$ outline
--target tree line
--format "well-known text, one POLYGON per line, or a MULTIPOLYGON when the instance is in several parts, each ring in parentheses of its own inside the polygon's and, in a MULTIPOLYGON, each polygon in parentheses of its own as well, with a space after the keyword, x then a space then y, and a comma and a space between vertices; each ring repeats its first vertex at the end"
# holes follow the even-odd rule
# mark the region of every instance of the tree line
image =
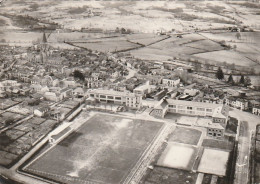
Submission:
MULTIPOLYGON (((237 82, 234 81, 233 76, 231 73, 228 78, 227 82, 232 85, 242 85, 246 87, 251 85, 251 80, 247 75, 245 78, 245 76, 241 74, 240 77, 239 81, 237 82)), ((217 79, 222 80, 224 79, 224 74, 221 68, 219 67, 216 73, 216 77, 217 79)))

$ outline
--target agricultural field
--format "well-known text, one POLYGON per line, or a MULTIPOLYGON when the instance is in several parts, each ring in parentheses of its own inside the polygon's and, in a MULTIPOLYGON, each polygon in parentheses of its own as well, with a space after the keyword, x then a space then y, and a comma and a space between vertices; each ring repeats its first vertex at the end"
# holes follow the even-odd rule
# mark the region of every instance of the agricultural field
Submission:
POLYGON ((136 120, 110 115, 98 114, 91 118, 78 129, 37 159, 28 164, 24 169, 25 171, 35 175, 60 182, 72 183, 74 184, 94 181, 100 183, 105 183, 109 184, 122 183, 136 164, 146 150, 152 142, 159 132, 163 125, 162 123, 150 121, 136 120))
POLYGON ((198 150, 195 147, 187 145, 170 142, 168 142, 168 144, 166 148, 160 157, 157 163, 158 166, 187 170, 191 170, 193 166, 196 159, 196 155, 198 150))
POLYGON ((198 171, 204 173, 214 174, 220 176, 225 176, 226 174, 226 168, 228 160, 229 154, 229 152, 225 151, 217 150, 213 149, 209 149, 205 148, 201 159, 199 164, 198 171))
POLYGON ((243 66, 254 66, 255 64, 255 62, 253 62, 245 57, 244 57, 240 54, 234 51, 228 50, 230 51, 224 50, 220 51, 218 51, 208 52, 196 54, 192 55, 203 60, 209 60, 213 62, 224 62, 224 61, 229 64, 233 64, 243 66))
POLYGON ((126 36, 126 39, 130 41, 131 42, 144 45, 146 46, 159 41, 167 38, 168 37, 164 35, 148 34, 150 33, 144 34, 138 33, 140 34, 131 34, 126 36))
POLYGON ((200 139, 202 132, 198 130, 186 128, 181 127, 177 127, 172 134, 168 141, 171 142, 175 142, 187 144, 193 145, 197 145, 200 139))
POLYGON ((216 50, 223 50, 223 47, 219 45, 221 44, 214 42, 210 40, 198 40, 200 41, 196 41, 189 43, 185 44, 186 47, 189 47, 203 50, 204 52, 216 50))
POLYGON ((123 40, 115 40, 113 41, 105 41, 91 42, 77 43, 73 43, 73 45, 78 47, 85 48, 91 50, 102 52, 114 52, 127 50, 140 47, 138 44, 131 43, 127 41, 123 40))

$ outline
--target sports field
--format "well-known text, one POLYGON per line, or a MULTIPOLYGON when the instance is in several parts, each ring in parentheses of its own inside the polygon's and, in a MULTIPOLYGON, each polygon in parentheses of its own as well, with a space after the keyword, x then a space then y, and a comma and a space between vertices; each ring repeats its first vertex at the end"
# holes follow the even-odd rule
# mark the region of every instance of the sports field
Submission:
POLYGON ((76 131, 71 134, 50 150, 40 157, 27 165, 24 169, 26 171, 36 175, 63 183, 67 183, 78 184, 91 182, 98 183, 114 184, 123 183, 126 178, 142 156, 143 154, 159 133, 163 125, 163 124, 159 122, 139 120, 135 120, 127 118, 109 115, 97 114, 86 122, 76 131))
POLYGON ((225 176, 226 174, 226 168, 228 160, 229 154, 229 152, 220 150, 209 149, 205 148, 201 160, 199 164, 198 171, 204 173, 212 174, 220 176, 225 176))
POLYGON ((197 145, 200 139, 202 132, 198 130, 194 129, 187 128, 181 127, 177 127, 172 134, 169 140, 169 142, 175 142, 187 144, 193 145, 197 145))
POLYGON ((193 166, 196 159, 197 150, 198 149, 194 147, 189 145, 181 144, 170 142, 169 142, 166 148, 160 157, 157 163, 158 166, 166 167, 171 168, 182 169, 187 170, 191 170, 193 166))

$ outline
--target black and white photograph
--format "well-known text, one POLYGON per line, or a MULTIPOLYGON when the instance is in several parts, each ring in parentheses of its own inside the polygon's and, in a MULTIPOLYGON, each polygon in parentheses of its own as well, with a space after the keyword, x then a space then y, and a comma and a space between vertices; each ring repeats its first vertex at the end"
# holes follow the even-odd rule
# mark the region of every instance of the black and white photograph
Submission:
POLYGON ((260 184, 260 0, 158 0, 152 1, 136 0, 0 0, 0 184, 260 184))

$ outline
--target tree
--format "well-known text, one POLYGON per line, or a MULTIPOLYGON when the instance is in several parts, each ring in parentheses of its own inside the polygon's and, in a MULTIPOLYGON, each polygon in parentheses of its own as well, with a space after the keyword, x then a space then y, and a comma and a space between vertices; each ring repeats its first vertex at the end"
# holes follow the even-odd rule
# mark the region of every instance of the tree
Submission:
POLYGON ((79 79, 83 81, 85 80, 85 78, 83 74, 84 73, 79 72, 81 71, 75 70, 73 73, 74 78, 79 79))
POLYGON ((245 82, 244 75, 241 75, 240 81, 239 82, 240 84, 244 84, 245 82))
POLYGON ((233 86, 234 82, 232 74, 230 74, 228 79, 228 83, 232 84, 233 86))
POLYGON ((236 37, 239 41, 241 39, 241 35, 240 32, 238 32, 236 33, 236 37))
POLYGON ((246 87, 251 85, 251 80, 247 75, 244 80, 244 86, 246 87))
POLYGON ((216 75, 217 79, 222 80, 224 78, 224 74, 221 68, 219 67, 217 72, 216 75))

